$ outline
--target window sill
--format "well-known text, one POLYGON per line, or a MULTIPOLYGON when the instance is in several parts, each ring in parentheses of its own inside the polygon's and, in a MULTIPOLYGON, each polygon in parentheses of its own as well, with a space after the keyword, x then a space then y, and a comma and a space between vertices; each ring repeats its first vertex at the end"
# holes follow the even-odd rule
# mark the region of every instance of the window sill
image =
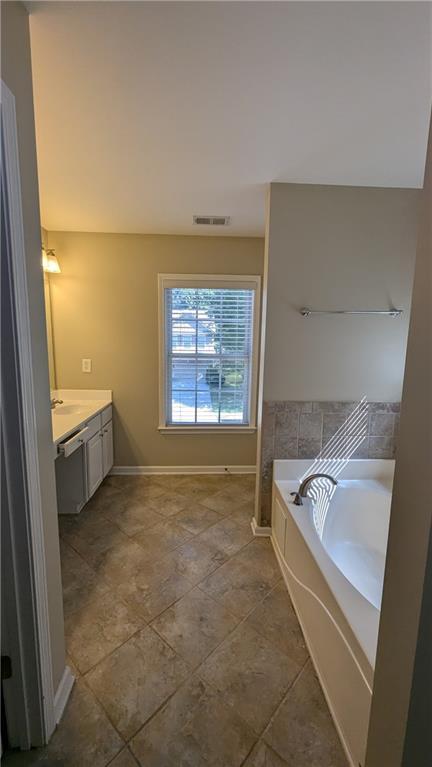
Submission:
POLYGON ((244 434, 247 433, 251 434, 256 432, 258 429, 254 426, 244 426, 240 425, 236 426, 211 426, 207 425, 203 426, 159 426, 158 428, 159 432, 167 434, 200 434, 231 433, 229 434, 240 433, 244 434))

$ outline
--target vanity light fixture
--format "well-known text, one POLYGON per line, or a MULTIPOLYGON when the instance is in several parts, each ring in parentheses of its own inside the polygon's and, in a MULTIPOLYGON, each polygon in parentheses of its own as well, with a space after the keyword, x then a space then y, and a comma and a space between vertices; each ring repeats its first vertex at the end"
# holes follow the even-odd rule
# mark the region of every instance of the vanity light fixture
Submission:
POLYGON ((60 273, 61 271, 57 258, 53 249, 48 249, 42 248, 42 263, 44 272, 53 273, 60 273))

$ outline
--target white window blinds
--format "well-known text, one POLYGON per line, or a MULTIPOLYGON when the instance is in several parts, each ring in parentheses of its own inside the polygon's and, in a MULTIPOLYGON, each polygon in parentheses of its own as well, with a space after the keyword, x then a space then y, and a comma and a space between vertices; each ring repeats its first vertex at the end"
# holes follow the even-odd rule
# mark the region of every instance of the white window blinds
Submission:
POLYGON ((164 318, 165 421, 167 426, 218 425, 249 425, 251 418, 251 386, 253 370, 254 334, 254 309, 256 298, 256 285, 250 288, 238 287, 234 281, 232 287, 207 286, 199 287, 163 286, 164 318))

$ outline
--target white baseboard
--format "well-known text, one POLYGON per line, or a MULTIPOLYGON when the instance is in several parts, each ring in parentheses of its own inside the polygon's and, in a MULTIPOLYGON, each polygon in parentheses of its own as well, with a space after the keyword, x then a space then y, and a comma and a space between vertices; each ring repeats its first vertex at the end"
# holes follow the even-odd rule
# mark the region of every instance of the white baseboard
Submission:
POLYGON ((232 465, 224 466, 220 465, 202 466, 193 466, 189 465, 187 466, 114 466, 109 474, 114 475, 137 475, 172 474, 256 474, 256 467, 252 465, 232 465))
POLYGON ((251 521, 251 526, 254 536, 259 537, 271 537, 272 532, 272 528, 269 526, 259 526, 256 521, 254 516, 251 521))
POLYGON ((75 678, 70 669, 69 666, 66 666, 62 677, 54 697, 54 713, 56 726, 60 722, 75 680, 75 678))

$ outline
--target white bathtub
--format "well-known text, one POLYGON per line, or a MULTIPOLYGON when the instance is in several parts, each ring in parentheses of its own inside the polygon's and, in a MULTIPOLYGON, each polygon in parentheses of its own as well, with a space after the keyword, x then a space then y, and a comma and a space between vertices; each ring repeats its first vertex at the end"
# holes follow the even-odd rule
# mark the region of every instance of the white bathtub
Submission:
POLYGON ((364 764, 365 751, 375 660, 389 520, 394 461, 380 460, 351 460, 340 474, 330 503, 315 503, 305 498, 303 507, 292 504, 291 492, 298 490, 299 481, 311 462, 294 461, 275 461, 272 515, 272 542, 303 630, 315 666, 350 763, 356 767, 364 764))

